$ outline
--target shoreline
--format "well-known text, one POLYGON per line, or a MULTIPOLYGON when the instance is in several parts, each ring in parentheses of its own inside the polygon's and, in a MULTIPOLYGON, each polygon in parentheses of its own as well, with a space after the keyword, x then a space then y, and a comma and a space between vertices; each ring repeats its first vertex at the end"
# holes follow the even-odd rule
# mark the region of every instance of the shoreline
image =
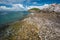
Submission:
POLYGON ((1 24, 0 25, 0 30, 3 30, 10 26, 12 24, 22 20, 26 18, 28 18, 26 17, 30 14, 27 15, 20 19, 14 21, 8 22, 1 24))

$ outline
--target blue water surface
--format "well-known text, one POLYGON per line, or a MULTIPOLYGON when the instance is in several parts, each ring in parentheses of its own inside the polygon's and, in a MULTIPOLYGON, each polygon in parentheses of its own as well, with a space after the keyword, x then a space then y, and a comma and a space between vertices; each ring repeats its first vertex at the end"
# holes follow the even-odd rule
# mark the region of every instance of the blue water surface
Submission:
POLYGON ((16 21, 20 19, 24 19, 22 18, 29 14, 29 12, 25 11, 3 11, 1 12, 0 13, 0 25, 3 24, 4 24, 16 21))

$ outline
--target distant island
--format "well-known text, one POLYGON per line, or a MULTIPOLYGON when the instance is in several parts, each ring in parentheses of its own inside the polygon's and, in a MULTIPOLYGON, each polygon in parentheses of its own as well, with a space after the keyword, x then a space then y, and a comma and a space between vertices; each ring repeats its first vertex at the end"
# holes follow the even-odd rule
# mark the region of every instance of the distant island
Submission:
POLYGON ((38 8, 32 8, 27 11, 35 13, 40 12, 40 9, 38 8))

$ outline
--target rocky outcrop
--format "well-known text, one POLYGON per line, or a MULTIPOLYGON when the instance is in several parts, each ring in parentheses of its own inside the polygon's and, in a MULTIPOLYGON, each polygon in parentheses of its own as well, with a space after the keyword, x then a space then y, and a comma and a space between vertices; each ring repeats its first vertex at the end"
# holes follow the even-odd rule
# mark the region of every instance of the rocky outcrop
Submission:
POLYGON ((54 12, 60 13, 60 4, 52 4, 48 5, 43 7, 45 8, 42 8, 42 10, 51 12, 55 11, 54 12))
POLYGON ((30 14, 24 19, 22 21, 18 21, 14 23, 13 23, 1 33, 4 33, 2 35, 4 36, 0 36, 0 40, 60 40, 60 16, 58 14, 54 13, 47 13, 41 12, 43 13, 38 13, 30 14))

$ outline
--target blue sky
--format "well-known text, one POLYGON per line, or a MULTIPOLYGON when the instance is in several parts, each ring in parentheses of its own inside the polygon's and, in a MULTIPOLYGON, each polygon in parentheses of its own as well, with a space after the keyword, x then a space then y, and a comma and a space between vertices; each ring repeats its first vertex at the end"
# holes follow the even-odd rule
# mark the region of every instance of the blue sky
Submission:
POLYGON ((60 0, 0 0, 0 10, 2 10, 2 9, 5 10, 5 9, 3 9, 3 7, 7 9, 8 8, 8 10, 14 9, 14 10, 17 8, 18 10, 19 8, 21 9, 23 9, 23 6, 25 8, 26 6, 40 6, 45 4, 53 4, 53 3, 56 3, 59 4, 60 3, 60 0), (22 8, 20 8, 20 6, 21 6, 22 8), (17 4, 15 5, 15 4, 17 4), (19 6, 17 7, 17 6, 19 6), (19 5, 20 4, 20 5, 19 5), (19 8, 18 7, 19 7, 19 8), (14 8, 15 8, 15 9, 14 8))

